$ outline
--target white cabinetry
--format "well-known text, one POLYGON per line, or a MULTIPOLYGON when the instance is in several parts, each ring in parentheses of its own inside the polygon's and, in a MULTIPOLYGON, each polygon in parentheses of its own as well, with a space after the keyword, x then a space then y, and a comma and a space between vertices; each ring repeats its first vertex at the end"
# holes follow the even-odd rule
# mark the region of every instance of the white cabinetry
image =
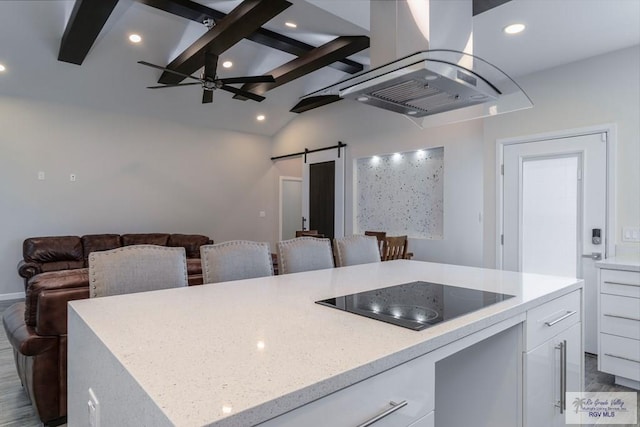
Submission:
POLYGON ((567 408, 565 393, 582 391, 583 365, 583 356, 581 312, 581 291, 575 291, 570 294, 560 297, 527 312, 526 334, 526 350, 523 357, 524 375, 524 415, 524 427, 555 426, 565 426, 565 412, 567 408))
POLYGON ((598 370, 615 375, 615 383, 640 390, 640 272, 634 271, 624 271, 602 267, 599 274, 598 329, 598 370))
POLYGON ((410 361, 310 403, 259 425, 263 427, 289 427, 360 426, 375 421, 375 427, 390 427, 409 426, 414 427, 433 426, 433 412, 435 404, 434 394, 435 382, 435 362, 430 353, 410 361))

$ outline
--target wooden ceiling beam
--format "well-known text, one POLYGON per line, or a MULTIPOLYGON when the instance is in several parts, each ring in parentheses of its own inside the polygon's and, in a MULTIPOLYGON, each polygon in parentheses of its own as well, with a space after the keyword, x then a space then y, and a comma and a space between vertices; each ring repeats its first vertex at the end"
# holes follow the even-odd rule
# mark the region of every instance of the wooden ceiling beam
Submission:
POLYGON ((71 14, 66 26, 61 42, 58 58, 59 61, 81 65, 118 2, 118 0, 76 0, 71 14))
POLYGON ((313 109, 335 102, 342 100, 339 95, 322 95, 305 98, 298 102, 289 112, 300 113, 313 109))
MULTIPOLYGON (((168 64, 167 68, 186 74, 192 74, 203 66, 205 53, 220 55, 241 40, 258 29, 263 24, 271 19, 290 6, 291 2, 284 0, 245 0, 223 19, 217 22, 215 26, 197 40, 176 58, 168 64)), ((183 77, 165 71, 157 82, 164 84, 174 84, 182 81, 183 77)))
MULTIPOLYGON (((275 78, 275 82, 271 83, 249 83, 242 86, 243 90, 262 95, 268 91, 301 77, 369 47, 370 41, 368 37, 364 36, 341 36, 267 73, 275 78)), ((247 99, 237 95, 233 98, 240 99, 247 99)))
MULTIPOLYGON (((149 6, 196 22, 201 23, 206 19, 212 19, 216 22, 225 18, 226 14, 210 8, 190 0, 138 0, 139 2, 149 6)), ((285 52, 296 56, 300 56, 314 49, 316 47, 264 28, 260 28, 247 36, 247 39, 265 46, 285 52)), ((361 72, 364 68, 362 64, 345 58, 330 65, 333 68, 348 73, 353 74, 361 72)))
POLYGON ((473 17, 479 14, 487 11, 512 0, 473 0, 473 17))

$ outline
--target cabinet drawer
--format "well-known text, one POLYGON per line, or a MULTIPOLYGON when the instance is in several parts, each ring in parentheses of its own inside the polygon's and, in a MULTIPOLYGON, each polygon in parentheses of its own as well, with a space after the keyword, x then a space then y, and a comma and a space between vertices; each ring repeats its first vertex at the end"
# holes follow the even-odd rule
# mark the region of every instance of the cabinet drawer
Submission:
POLYGON ((640 272, 636 272, 616 270, 600 269, 600 292, 602 293, 640 298, 640 272))
POLYGON ((602 333, 601 332, 599 345, 600 345, 599 359, 601 371, 616 375, 637 381, 640 381, 640 340, 620 337, 602 333))
POLYGON ((433 411, 409 426, 410 427, 434 427, 435 425, 435 412, 433 411))
POLYGON ((435 406, 434 390, 435 386, 435 364, 431 356, 427 354, 338 391, 263 423, 260 427, 286 427, 311 426, 355 427, 392 408, 390 402, 400 403, 406 401, 406 405, 375 423, 375 427, 387 427, 408 426, 433 411, 435 406))
POLYGON ((566 329, 580 321, 581 317, 581 293, 579 290, 558 298, 528 311, 526 325, 526 349, 531 350, 566 329))
POLYGON ((601 294, 600 325, 600 332, 635 339, 640 339, 640 299, 606 294, 601 294))

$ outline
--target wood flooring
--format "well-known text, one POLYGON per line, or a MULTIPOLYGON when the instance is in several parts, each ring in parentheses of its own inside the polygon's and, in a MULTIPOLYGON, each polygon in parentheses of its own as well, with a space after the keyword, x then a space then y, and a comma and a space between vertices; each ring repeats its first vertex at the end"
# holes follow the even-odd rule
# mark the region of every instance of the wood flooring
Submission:
MULTIPOLYGON (((41 424, 34 411, 27 395, 23 389, 19 378, 16 371, 12 347, 7 338, 3 327, 0 327, 0 427, 23 427, 40 426, 41 424)), ((17 301, 0 301, 0 313, 17 301)))
MULTIPOLYGON (((6 337, 4 328, 0 328, 0 427, 28 427, 41 425, 34 412, 27 396, 21 385, 19 378, 16 372, 12 348, 6 337)), ((597 371, 597 359, 595 355, 585 354, 585 391, 628 391, 635 392, 636 390, 631 389, 614 384, 614 376, 597 371)), ((17 301, 0 301, 0 313, 17 301)), ((638 427, 637 423, 627 425, 617 425, 614 427, 638 427)), ((640 408, 640 393, 638 393, 638 408, 640 408)), ((597 427, 605 427, 607 424, 598 424, 597 427)))

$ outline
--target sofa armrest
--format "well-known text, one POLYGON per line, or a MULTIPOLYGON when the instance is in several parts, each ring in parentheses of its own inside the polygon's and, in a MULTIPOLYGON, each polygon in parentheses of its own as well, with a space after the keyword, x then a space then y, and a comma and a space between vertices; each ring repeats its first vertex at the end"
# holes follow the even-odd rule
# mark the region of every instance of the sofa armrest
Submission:
POLYGON ((28 279, 42 272, 42 264, 37 262, 21 260, 18 264, 17 269, 18 267, 18 272, 19 276, 28 279))
MULTIPOLYGON (((57 292, 63 292, 66 290, 78 289, 80 292, 85 291, 88 299, 88 269, 84 268, 80 269, 46 272, 37 275, 30 279, 27 287, 25 300, 26 304, 26 309, 24 313, 26 325, 34 328, 38 326, 38 319, 44 309, 40 307, 40 300, 42 293, 57 292)), ((66 321, 66 302, 63 298, 60 303, 64 312, 66 321)), ((52 309, 51 304, 55 302, 55 299, 45 301, 50 305, 46 309, 52 309)))
POLYGON ((54 348, 58 345, 59 336, 41 336, 36 333, 34 328, 27 326, 24 320, 25 302, 19 302, 6 309, 3 316, 3 323, 7 337, 12 346, 21 354, 28 356, 36 356, 54 348))
POLYGON ((67 320, 68 302, 70 301, 89 298, 89 288, 88 287, 47 290, 43 290, 38 296, 38 301, 37 320, 35 330, 37 334, 46 336, 51 335, 67 335, 67 320))

